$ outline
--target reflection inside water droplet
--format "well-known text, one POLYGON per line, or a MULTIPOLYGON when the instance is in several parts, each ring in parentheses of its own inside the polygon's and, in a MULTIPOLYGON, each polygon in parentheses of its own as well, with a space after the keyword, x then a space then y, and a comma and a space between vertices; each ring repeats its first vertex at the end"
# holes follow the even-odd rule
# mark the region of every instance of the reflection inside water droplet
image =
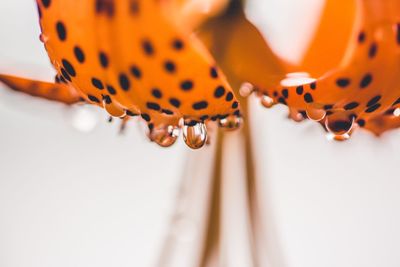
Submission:
POLYGON ((261 98, 261 104, 266 108, 270 108, 275 104, 273 99, 271 97, 264 95, 261 98))
POLYGON ((204 146, 206 142, 207 138, 207 131, 206 127, 204 123, 197 123, 193 126, 184 125, 183 130, 183 137, 185 142, 190 148, 194 149, 198 149, 204 146))
POLYGON ((328 139, 331 139, 339 141, 344 141, 349 139, 350 135, 355 123, 355 119, 354 116, 352 116, 345 112, 337 112, 327 117, 325 122, 325 126, 331 136, 328 136, 328 139))
POLYGON ((166 126, 162 125, 154 128, 150 131, 149 136, 150 140, 158 144, 159 146, 164 147, 169 147, 173 145, 176 141, 180 131, 178 127, 176 126, 171 126, 173 125, 166 126))
POLYGON ((219 126, 227 130, 232 131, 240 128, 242 124, 242 118, 234 115, 232 115, 220 120, 219 121, 219 126))
POLYGON ((326 111, 324 109, 311 106, 310 104, 306 109, 306 114, 309 119, 315 121, 320 121, 324 119, 326 115, 326 111))

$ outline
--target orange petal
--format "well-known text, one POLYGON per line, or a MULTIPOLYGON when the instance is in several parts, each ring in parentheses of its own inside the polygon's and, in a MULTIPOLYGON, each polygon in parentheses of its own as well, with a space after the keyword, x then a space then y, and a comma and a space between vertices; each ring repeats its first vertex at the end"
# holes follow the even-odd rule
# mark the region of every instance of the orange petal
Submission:
MULTIPOLYGON (((391 127, 398 127, 391 123, 379 125, 380 117, 384 117, 386 111, 393 108, 393 104, 398 102, 400 95, 400 45, 398 40, 400 16, 400 2, 396 0, 389 0, 385 1, 357 1, 357 14, 354 29, 350 37, 351 41, 346 50, 346 56, 337 69, 326 69, 325 74, 315 79, 307 78, 307 82, 292 77, 282 82, 280 86, 262 92, 273 98, 275 102, 279 102, 306 113, 314 113, 319 110, 324 110, 330 123, 337 117, 344 117, 336 113, 348 114, 348 122, 340 124, 345 127, 353 118, 362 125, 368 125, 370 120, 374 121, 375 128, 367 127, 377 134, 384 131, 391 127)), ((330 57, 330 51, 326 49, 326 57, 321 53, 321 62, 330 57)))
POLYGON ((130 0, 113 1, 109 0, 76 1, 58 0, 45 5, 43 1, 37 1, 41 12, 41 25, 46 48, 53 65, 69 84, 88 98, 91 102, 100 106, 113 104, 112 113, 118 114, 116 106, 126 110, 138 110, 147 122, 165 122, 164 116, 176 122, 181 118, 190 121, 201 121, 233 114, 240 115, 239 105, 224 75, 218 68, 215 61, 197 38, 184 28, 178 27, 171 18, 164 16, 164 1, 130 0))
POLYGON ((2 82, 14 90, 28 94, 32 96, 44 98, 50 100, 64 103, 69 105, 82 101, 77 92, 72 88, 66 84, 58 80, 58 83, 51 83, 38 81, 5 75, 0 75, 0 81, 2 82))

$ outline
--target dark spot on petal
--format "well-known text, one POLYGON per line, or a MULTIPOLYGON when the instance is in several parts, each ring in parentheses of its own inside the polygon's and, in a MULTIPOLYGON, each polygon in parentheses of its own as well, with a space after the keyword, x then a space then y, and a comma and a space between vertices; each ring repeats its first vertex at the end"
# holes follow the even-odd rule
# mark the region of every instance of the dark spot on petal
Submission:
POLYGON ((74 68, 70 62, 68 60, 64 59, 62 60, 62 64, 64 68, 68 73, 70 76, 75 77, 76 75, 76 73, 74 68))
POLYGON ((367 73, 362 79, 360 83, 360 88, 363 89, 369 86, 373 79, 372 75, 369 73, 367 73))
POLYGON ((96 97, 92 95, 89 94, 88 97, 89 100, 93 102, 100 103, 100 100, 96 97))
POLYGON ((296 92, 298 95, 302 95, 303 94, 303 90, 304 90, 303 86, 299 86, 296 88, 296 92))
POLYGON ((159 111, 160 110, 160 106, 156 103, 152 102, 147 102, 146 105, 148 109, 159 111))
POLYGON ((188 91, 192 89, 193 87, 193 82, 189 80, 185 80, 187 81, 183 81, 180 86, 183 91, 188 91))
POLYGON ((175 39, 172 44, 172 45, 175 50, 179 50, 178 51, 183 49, 184 45, 183 41, 179 39, 175 39))
POLYGON ((364 127, 366 123, 364 119, 359 119, 358 121, 357 119, 357 123, 360 127, 364 127))
POLYGON ((42 0, 42 3, 45 8, 48 8, 50 6, 51 2, 51 0, 42 0))
POLYGON ((119 82, 120 86, 124 91, 128 91, 130 88, 130 83, 129 79, 126 74, 122 73, 119 76, 119 82))
POLYGON ((145 113, 142 113, 141 116, 145 121, 149 122, 151 119, 149 115, 145 113))
POLYGON ((64 24, 60 21, 59 20, 56 24, 56 29, 58 37, 61 41, 65 41, 67 37, 67 32, 64 24))
POLYGON ((283 89, 282 92, 283 97, 287 99, 289 97, 289 93, 288 89, 283 89))
POLYGON ((145 53, 145 54, 150 56, 154 54, 154 48, 152 44, 149 40, 144 40, 142 43, 142 47, 145 53))
POLYGON ((363 31, 359 33, 358 38, 358 42, 360 43, 364 43, 364 42, 366 39, 366 35, 364 31, 363 31))
POLYGON ((181 103, 178 99, 174 98, 171 98, 169 101, 171 105, 177 108, 179 108, 181 104, 181 103))
POLYGON ((140 79, 142 77, 142 73, 138 66, 134 65, 132 67, 131 65, 130 71, 133 76, 138 79, 140 79))
POLYGON ((85 61, 85 57, 84 53, 80 47, 79 46, 75 46, 74 49, 74 54, 76 58, 79 63, 83 63, 85 61))
POLYGON ((374 105, 379 102, 379 100, 382 98, 380 97, 382 96, 378 95, 369 100, 368 104, 367 102, 367 107, 373 106, 374 105))
POLYGON ((378 47, 376 43, 374 43, 376 42, 372 43, 369 49, 368 53, 368 57, 372 59, 373 58, 376 56, 378 47))
POLYGON ((356 102, 352 102, 347 104, 344 106, 345 111, 346 110, 351 110, 358 107, 359 105, 360 104, 356 102))
POLYGON ((233 98, 233 94, 234 93, 230 92, 226 95, 226 99, 225 97, 226 101, 231 101, 233 98))
POLYGON ((210 76, 215 79, 218 78, 218 72, 216 68, 215 67, 211 67, 210 72, 210 76))
POLYGON ((225 93, 225 88, 223 86, 219 86, 215 89, 214 94, 215 98, 221 98, 225 93))
POLYGON ((338 86, 342 88, 344 88, 350 85, 350 80, 347 78, 340 78, 336 80, 337 87, 338 86))
POLYGON ((176 67, 174 63, 172 61, 168 60, 164 62, 164 66, 165 70, 169 73, 174 73, 176 71, 176 67))
POLYGON ((100 80, 96 78, 92 78, 92 80, 91 81, 93 86, 100 90, 104 89, 104 85, 103 84, 100 80))
POLYGON ((381 107, 381 104, 378 103, 374 105, 369 107, 364 111, 367 113, 371 113, 375 111, 381 107))
POLYGON ((204 101, 200 101, 198 102, 197 102, 192 105, 193 109, 198 110, 206 109, 208 106, 208 102, 204 101))
POLYGON ((107 85, 106 87, 108 92, 112 95, 115 95, 116 93, 116 91, 114 87, 110 85, 107 85))
POLYGON ((311 94, 310 93, 306 93, 305 95, 304 93, 304 98, 305 102, 309 103, 313 102, 313 98, 311 94))
POLYGON ((109 64, 108 56, 103 52, 100 52, 99 54, 99 58, 100 64, 103 68, 107 68, 109 64))
POLYGON ((162 98, 162 94, 160 90, 158 88, 154 88, 153 90, 152 88, 152 94, 155 98, 160 99, 162 98))

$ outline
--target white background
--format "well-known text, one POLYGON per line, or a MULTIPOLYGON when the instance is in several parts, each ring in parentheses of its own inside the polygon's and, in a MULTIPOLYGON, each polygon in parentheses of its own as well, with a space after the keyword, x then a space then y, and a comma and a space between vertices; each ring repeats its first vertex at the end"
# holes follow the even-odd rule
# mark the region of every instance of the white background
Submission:
MULTIPOLYGON (((124 136, 118 135, 118 124, 107 124, 105 114, 94 116, 100 120, 93 132, 85 133, 79 132, 71 126, 71 121, 78 111, 1 89, 0 99, 0 267, 100 266, 151 266, 156 258, 168 225, 185 157, 189 152, 181 143, 170 149, 161 149, 147 142, 139 127, 133 122, 124 136)), ((264 200, 268 221, 268 251, 274 267, 395 267, 400 266, 400 180, 399 131, 391 132, 378 139, 365 132, 356 132, 351 141, 344 143, 334 143, 327 141, 318 125, 310 123, 297 124, 285 119, 285 109, 278 107, 271 110, 262 110, 256 102, 252 127, 257 148, 257 171, 264 182, 264 200)), ((43 78, 50 77, 47 57, 38 39, 39 31, 34 0, 0 0, 0 70, 43 78)), ((275 48, 288 58, 295 60, 307 44, 299 44, 303 32, 314 23, 321 5, 321 1, 259 0, 256 8, 248 11, 258 23, 264 18, 275 48), (295 51, 292 46, 300 45, 300 49, 295 51), (284 29, 298 29, 291 32, 284 29)))

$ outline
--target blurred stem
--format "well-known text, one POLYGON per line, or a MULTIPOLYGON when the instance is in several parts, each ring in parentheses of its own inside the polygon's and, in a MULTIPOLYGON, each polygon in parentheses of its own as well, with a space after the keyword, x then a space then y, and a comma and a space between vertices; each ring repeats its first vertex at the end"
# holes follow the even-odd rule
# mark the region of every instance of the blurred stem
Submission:
MULTIPOLYGON (((220 131, 214 137, 212 147, 202 152, 192 152, 187 165, 176 207, 176 212, 172 220, 170 233, 164 245, 157 267, 220 267, 224 266, 231 267, 233 257, 238 257, 244 262, 248 262, 247 267, 262 267, 267 266, 260 256, 263 251, 263 234, 260 216, 260 206, 258 198, 257 182, 255 176, 250 127, 246 122, 241 130, 232 133, 220 131), (184 234, 184 229, 177 228, 177 223, 182 217, 195 221, 197 225, 196 230, 197 234, 190 244, 179 244, 178 236, 184 234), (237 255, 235 251, 240 251, 241 255, 237 255)), ((244 117, 248 117, 248 105, 246 99, 242 103, 244 117)))

